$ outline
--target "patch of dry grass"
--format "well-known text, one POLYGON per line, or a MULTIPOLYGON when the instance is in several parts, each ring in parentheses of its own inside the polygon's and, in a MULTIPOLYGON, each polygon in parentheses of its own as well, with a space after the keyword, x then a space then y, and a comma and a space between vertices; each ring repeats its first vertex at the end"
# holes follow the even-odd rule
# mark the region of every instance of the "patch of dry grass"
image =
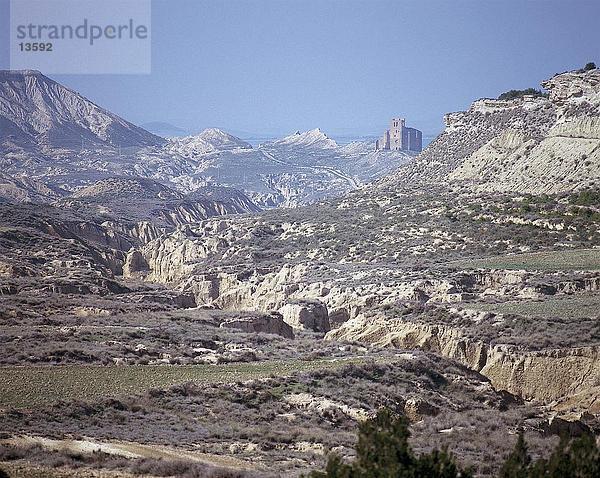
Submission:
POLYGON ((137 393, 153 388, 165 388, 179 383, 192 382, 214 383, 256 379, 272 376, 285 376, 298 372, 336 368, 345 364, 361 362, 360 357, 355 359, 302 361, 298 360, 224 364, 220 365, 164 366, 116 366, 112 367, 71 365, 63 366, 30 366, 0 367, 0 408, 23 408, 44 405, 60 400, 75 399, 89 399, 137 393))
POLYGON ((569 319, 577 319, 593 317, 600 313, 600 296, 596 295, 587 295, 585 296, 566 296, 554 298, 545 298, 542 300, 531 300, 511 301, 500 303, 487 304, 483 303, 477 303, 469 304, 468 307, 473 309, 505 314, 512 314, 521 315, 529 317, 555 317, 569 319))
POLYGON ((522 270, 538 270, 542 271, 561 270, 600 270, 600 249, 579 249, 575 250, 569 250, 542 252, 495 256, 486 258, 455 261, 448 264, 455 267, 472 268, 499 269, 522 270))

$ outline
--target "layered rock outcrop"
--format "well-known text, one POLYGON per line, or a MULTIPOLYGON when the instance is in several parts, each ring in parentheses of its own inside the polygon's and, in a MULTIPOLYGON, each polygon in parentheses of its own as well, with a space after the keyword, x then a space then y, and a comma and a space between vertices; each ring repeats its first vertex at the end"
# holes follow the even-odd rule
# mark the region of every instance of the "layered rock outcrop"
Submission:
POLYGON ((280 335, 291 340, 295 337, 291 326, 285 322, 282 315, 273 313, 275 314, 252 316, 246 316, 224 320, 220 325, 220 327, 229 328, 233 328, 241 330, 245 332, 254 333, 267 333, 280 335))
POLYGON ((137 250, 133 249, 134 250, 129 251, 126 257, 125 262, 123 266, 123 277, 128 278, 134 277, 136 273, 144 272, 148 270, 148 265, 141 253, 137 250))
POLYGON ((482 99, 474 102, 468 111, 448 114, 445 118, 446 128, 416 161, 400 169, 395 179, 426 181, 448 179, 452 181, 469 181, 482 191, 517 191, 533 193, 553 193, 572 190, 574 183, 583 188, 597 185, 600 174, 600 69, 562 73, 542 83, 549 93, 549 98, 526 96, 512 100, 500 100, 482 99))
POLYGON ((330 329, 330 325, 327 308, 322 302, 314 300, 297 300, 284 305, 279 311, 283 317, 283 320, 293 328, 311 330, 317 332, 328 332, 330 329))
POLYGON ((492 345, 484 341, 467 337, 464 333, 453 327, 410 322, 399 319, 392 320, 380 318, 367 319, 362 316, 345 323, 339 328, 328 333, 325 339, 334 340, 361 341, 380 346, 390 346, 409 349, 420 349, 437 353, 457 361, 489 378, 493 386, 499 390, 504 390, 530 400, 537 400, 547 403, 560 403, 569 402, 570 406, 583 410, 596 412, 600 411, 600 404, 595 404, 583 399, 589 397, 590 390, 597 390, 600 377, 600 346, 536 351, 526 351, 521 348, 504 345, 492 345))

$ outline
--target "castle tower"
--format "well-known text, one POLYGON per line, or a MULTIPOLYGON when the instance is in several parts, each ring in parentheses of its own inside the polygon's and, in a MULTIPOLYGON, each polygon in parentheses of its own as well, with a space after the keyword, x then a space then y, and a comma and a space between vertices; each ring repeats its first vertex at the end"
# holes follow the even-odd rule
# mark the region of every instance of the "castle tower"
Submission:
POLYGON ((383 134, 382 138, 378 139, 375 146, 376 150, 393 150, 395 151, 406 150, 418 152, 422 151, 422 132, 414 128, 406 127, 406 122, 404 118, 393 118, 390 122, 390 128, 383 134))
POLYGON ((389 149, 394 150, 400 150, 404 149, 403 135, 403 131, 405 127, 405 118, 393 118, 390 123, 389 136, 389 149))

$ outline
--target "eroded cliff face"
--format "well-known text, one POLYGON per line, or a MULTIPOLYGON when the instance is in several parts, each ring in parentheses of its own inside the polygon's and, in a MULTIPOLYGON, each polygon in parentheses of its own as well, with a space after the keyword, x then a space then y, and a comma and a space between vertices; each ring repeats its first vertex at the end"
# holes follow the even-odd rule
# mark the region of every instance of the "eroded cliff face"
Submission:
POLYGON ((147 221, 141 221, 133 223, 125 224, 113 221, 106 221, 101 224, 104 228, 113 232, 129 238, 130 240, 129 248, 131 248, 134 244, 143 245, 164 235, 167 231, 162 227, 160 227, 147 221))
POLYGON ((572 190, 574 183, 587 187, 595 185, 600 172, 600 118, 590 117, 568 118, 552 127, 540 142, 528 138, 518 131, 508 130, 490 141, 472 154, 450 175, 451 179, 484 181, 478 189, 492 191, 519 191, 535 193, 554 193, 572 190), (546 177, 551 181, 540 182, 539 177, 546 177))
POLYGON ((457 302, 472 294, 474 290, 501 295, 509 293, 516 289, 522 289, 527 274, 520 271, 497 271, 486 273, 457 274, 451 278, 426 278, 421 274, 399 274, 390 268, 390 280, 380 281, 386 270, 365 271, 360 278, 360 283, 348 284, 353 275, 341 275, 336 279, 330 275, 320 280, 316 279, 316 269, 308 264, 285 264, 280 268, 262 269, 257 267, 223 268, 215 267, 212 271, 207 269, 205 260, 215 251, 228 251, 234 246, 224 237, 194 238, 182 231, 151 242, 142 248, 142 253, 149 266, 148 280, 174 285, 195 295, 197 303, 216 306, 228 310, 258 310, 267 312, 279 309, 293 299, 314 299, 326 304, 333 323, 340 323, 355 317, 366 309, 402 301, 450 303, 457 302))
POLYGON ((600 377, 600 346, 538 351, 528 351, 505 345, 491 345, 483 341, 467 337, 458 329, 442 325, 421 324, 398 319, 356 317, 327 334, 326 339, 364 342, 385 347, 393 347, 431 351, 453 359, 486 376, 497 390, 504 390, 529 400, 536 400, 554 405, 559 409, 565 409, 565 404, 576 410, 596 413, 600 412, 600 404, 589 400, 590 392, 597 388, 600 377))
MULTIPOLYGON (((483 368, 479 371, 490 379, 496 388, 505 390, 528 399, 534 399, 546 402, 563 401, 589 391, 598 385, 600 377, 600 347, 587 347, 552 350, 536 352, 521 352, 497 346, 488 351, 488 358, 483 368)), ((600 409, 597 404, 590 410, 597 413, 600 409)))
POLYGON ((253 252, 246 252, 239 244, 241 238, 255 234, 227 220, 204 221, 198 228, 182 228, 171 234, 164 235, 143 246, 140 250, 149 267, 148 280, 171 285, 193 293, 198 304, 212 305, 227 310, 257 310, 267 312, 277 310, 293 299, 314 299, 326 304, 333 323, 340 323, 355 317, 366 309, 402 301, 449 304, 480 297, 539 298, 561 292, 565 293, 597 289, 600 278, 594 276, 570 277, 566 274, 545 274, 542 281, 535 279, 539 274, 517 270, 474 270, 466 271, 406 270, 384 265, 356 271, 353 267, 319 264, 308 262, 276 264, 262 267, 251 261, 237 265, 231 263, 234 257, 249 258, 253 252))
POLYGON ((550 79, 542 82, 542 86, 549 91, 550 99, 558 104, 565 104, 571 101, 579 99, 582 100, 587 98, 589 102, 596 105, 600 104, 600 73, 597 68, 592 70, 567 72, 556 75, 550 79))
POLYGON ((398 179, 423 181, 436 180, 467 181, 479 191, 516 191, 532 193, 556 193, 596 185, 600 174, 600 69, 583 72, 571 72, 560 74, 542 83, 550 97, 525 97, 507 101, 487 99, 476 100, 467 111, 447 114, 445 118, 446 129, 411 165, 399 170, 398 179))
MULTIPOLYGON (((221 243, 204 239, 194 239, 183 233, 149 243, 143 251, 151 269, 150 278, 159 282, 176 283, 182 289, 193 293, 198 304, 209 304, 225 310, 257 310, 265 312, 277 311, 294 300, 303 299, 317 300, 326 306, 333 330, 326 335, 328 339, 364 342, 384 346, 432 351, 453 359, 487 376, 495 387, 529 399, 551 402, 572 400, 596 386, 600 376, 599 348, 589 347, 529 352, 520 347, 490 344, 484 340, 469 337, 453 326, 425 324, 396 319, 365 317, 370 311, 400 302, 428 304, 451 304, 479 297, 543 298, 550 295, 598 290, 600 278, 596 276, 569 277, 556 273, 541 276, 533 272, 504 270, 483 270, 454 273, 451 277, 429 278, 405 275, 404 279, 383 283, 377 278, 385 274, 380 270, 374 278, 363 272, 361 283, 349 285, 346 280, 315 280, 315 269, 305 264, 288 264, 277 270, 254 269, 204 272, 197 262, 220 248, 228 251, 231 246, 223 237, 221 243)), ((591 405, 576 403, 577 407, 590 409, 591 405)))

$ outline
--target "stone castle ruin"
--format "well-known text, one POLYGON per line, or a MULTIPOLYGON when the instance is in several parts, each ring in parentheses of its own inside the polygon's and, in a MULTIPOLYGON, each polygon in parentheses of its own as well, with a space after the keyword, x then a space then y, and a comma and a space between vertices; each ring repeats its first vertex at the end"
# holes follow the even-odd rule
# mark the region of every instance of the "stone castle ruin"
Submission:
POLYGON ((403 150, 407 151, 422 152, 422 132, 414 128, 406 127, 404 118, 393 118, 390 123, 390 128, 384 133, 382 137, 376 141, 376 150, 391 150, 398 151, 403 150))

